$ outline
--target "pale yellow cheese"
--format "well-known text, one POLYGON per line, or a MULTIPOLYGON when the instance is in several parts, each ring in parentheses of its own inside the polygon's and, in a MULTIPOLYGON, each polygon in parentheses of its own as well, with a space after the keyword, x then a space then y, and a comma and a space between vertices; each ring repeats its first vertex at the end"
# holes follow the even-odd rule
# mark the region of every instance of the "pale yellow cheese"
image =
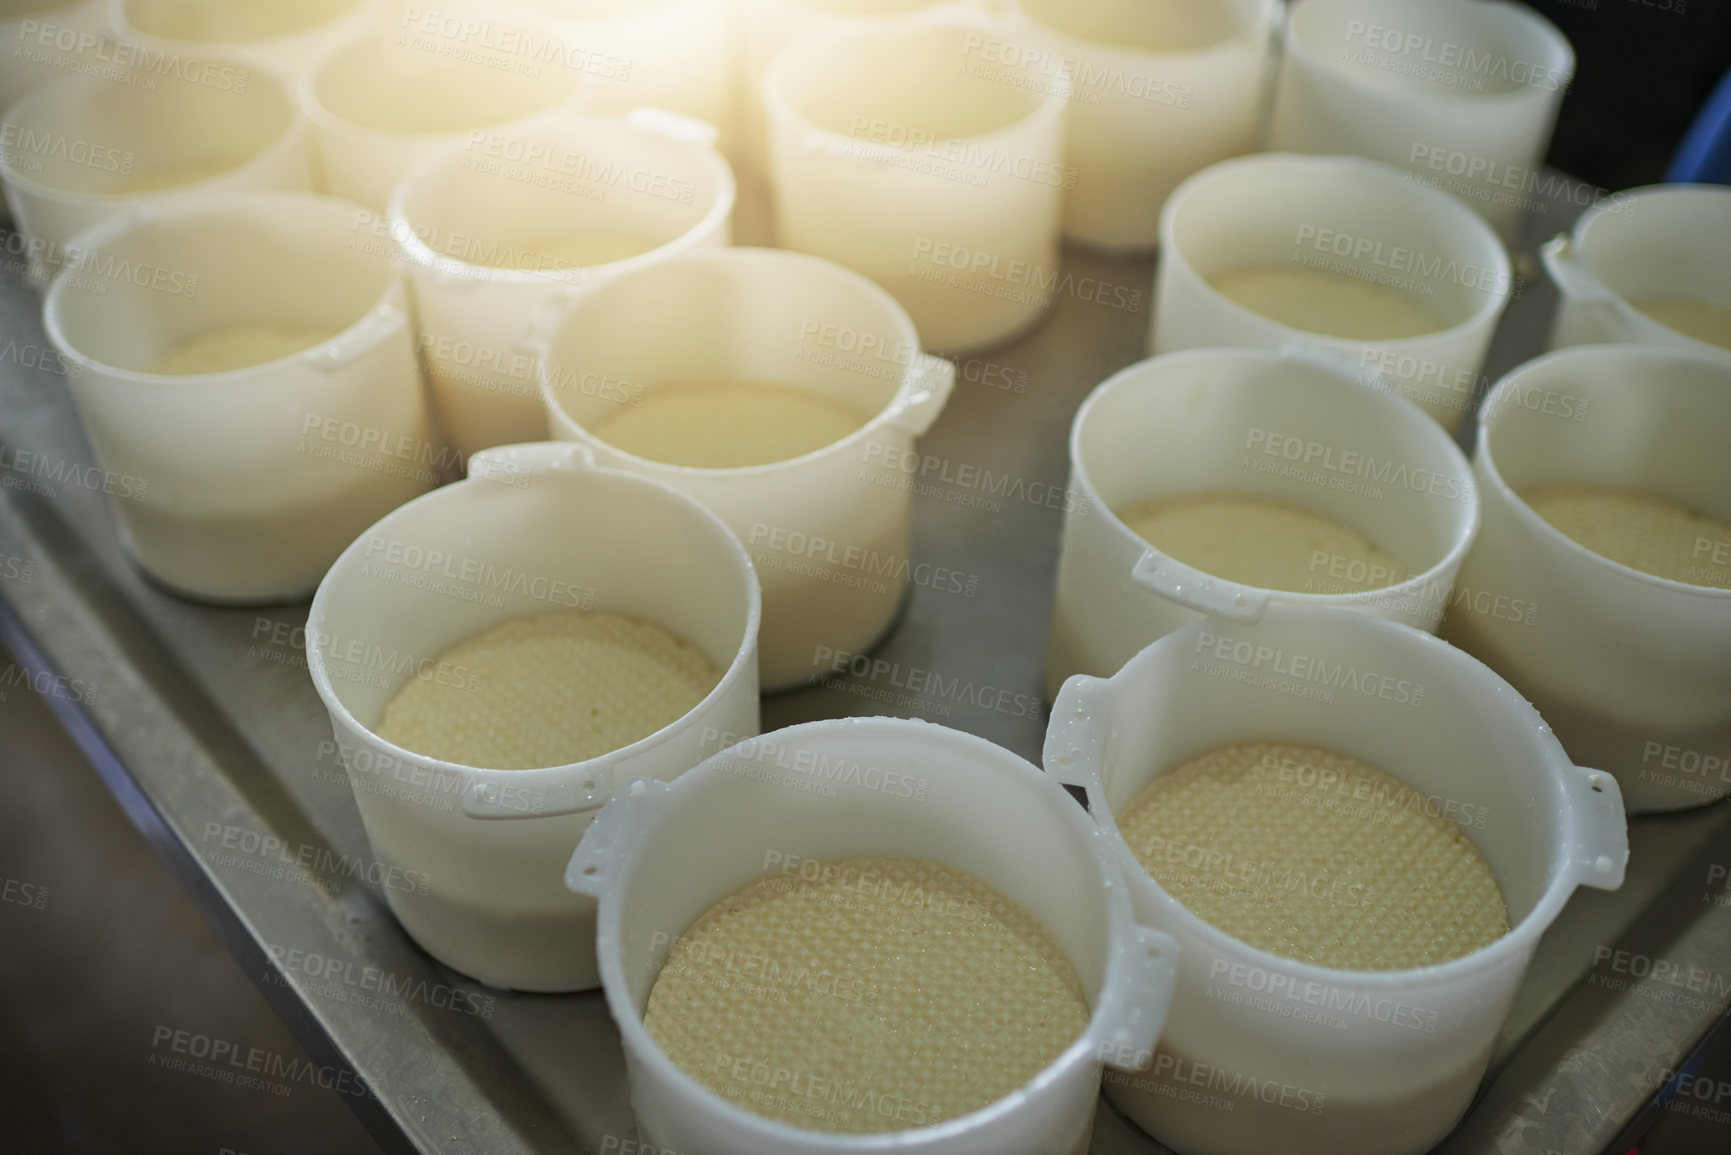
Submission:
POLYGON ((1696 513, 1675 502, 1646 493, 1568 484, 1552 484, 1524 490, 1520 496, 1529 506, 1557 530, 1588 549, 1619 563, 1660 578, 1716 588, 1731 588, 1731 524, 1696 513))
POLYGON ((1345 970, 1395 970, 1441 963, 1489 945, 1508 931, 1507 911, 1492 869, 1460 828, 1488 821, 1487 812, 1469 800, 1426 796, 1378 769, 1326 750, 1291 744, 1259 743, 1225 747, 1162 773, 1125 810, 1118 824, 1137 860, 1163 888, 1204 921, 1254 947, 1291 959, 1345 970))
POLYGON ((1258 588, 1304 593, 1335 594, 1375 589, 1403 582, 1410 576, 1402 563, 1350 526, 1297 505, 1255 495, 1228 493, 1201 493, 1155 499, 1126 510, 1121 517, 1133 532, 1172 558, 1211 575, 1258 588))
POLYGON ((145 370, 158 375, 201 375, 225 372, 262 364, 299 353, 331 338, 337 331, 268 324, 237 324, 211 330, 176 346, 145 370))
POLYGON ((1447 327, 1409 291, 1321 269, 1292 264, 1247 267, 1219 275, 1209 281, 1215 290, 1243 307, 1292 328, 1346 339, 1378 341, 1409 338, 1437 332, 1447 327))
POLYGON ((905 859, 854 859, 773 875, 717 903, 677 940, 651 991, 643 1020, 650 1035, 682 1071, 743 1109, 813 1130, 864 1134, 926 1126, 978 1110, 1023 1086, 1080 1037, 1090 1015, 1073 968, 1046 928, 1020 906, 976 877, 937 863, 905 859))
POLYGON ((1711 301, 1700 298, 1678 296, 1646 298, 1632 301, 1632 305, 1653 320, 1695 339, 1722 347, 1731 348, 1731 304, 1711 301))
POLYGON ((490 769, 523 769, 562 765, 597 757, 635 742, 678 720, 702 701, 720 680, 720 672, 701 651, 658 624, 623 614, 572 610, 516 618, 457 644, 424 665, 426 676, 411 677, 386 707, 377 734, 400 747, 449 762, 490 769))
POLYGON ((591 427, 595 436, 622 450, 650 460, 688 467, 717 469, 756 466, 792 459, 825 448, 858 430, 869 419, 857 410, 807 389, 774 383, 726 379, 662 385, 647 391, 640 407, 622 407, 591 427))

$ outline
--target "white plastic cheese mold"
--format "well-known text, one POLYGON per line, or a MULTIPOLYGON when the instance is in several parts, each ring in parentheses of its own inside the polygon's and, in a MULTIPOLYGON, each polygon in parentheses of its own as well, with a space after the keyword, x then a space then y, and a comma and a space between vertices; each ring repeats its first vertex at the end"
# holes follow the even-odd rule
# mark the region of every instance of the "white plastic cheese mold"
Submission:
POLYGON ((600 902, 597 947, 608 1005, 622 1034, 633 1105, 645 1143, 691 1155, 1080 1155, 1088 1149, 1103 1062, 1124 1069, 1147 1064, 1168 1009, 1176 963, 1173 939, 1138 924, 1106 839, 1057 782, 1017 756, 973 735, 915 720, 860 718, 807 723, 735 745, 673 783, 633 782, 602 811, 569 862, 566 884, 600 902), (835 860, 861 857, 929 859, 972 874, 1022 906, 1048 929, 1075 969, 1092 1014, 1081 1036, 1019 1091, 966 1115, 931 1126, 859 1136, 812 1131, 750 1112, 707 1089, 677 1068, 646 1032, 641 1013, 673 942, 714 903, 796 860, 835 860))

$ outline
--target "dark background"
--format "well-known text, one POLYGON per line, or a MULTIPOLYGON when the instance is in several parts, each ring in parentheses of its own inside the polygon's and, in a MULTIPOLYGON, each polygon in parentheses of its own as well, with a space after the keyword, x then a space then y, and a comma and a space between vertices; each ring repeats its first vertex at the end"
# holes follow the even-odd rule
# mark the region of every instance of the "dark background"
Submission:
POLYGON ((1731 64, 1731 0, 1527 0, 1528 5, 1551 19, 1573 44, 1578 59, 1575 78, 1564 100, 1548 161, 1549 165, 1613 192, 1659 181, 1695 115, 1731 64))

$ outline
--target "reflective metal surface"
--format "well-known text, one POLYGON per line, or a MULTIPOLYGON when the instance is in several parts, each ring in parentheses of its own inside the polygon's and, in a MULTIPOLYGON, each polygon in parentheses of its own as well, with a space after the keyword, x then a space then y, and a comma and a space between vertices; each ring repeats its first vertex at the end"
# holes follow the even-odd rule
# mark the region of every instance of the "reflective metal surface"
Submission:
MULTIPOLYGON (((488 991, 435 964, 397 928, 367 870, 372 858, 322 708, 304 668, 305 604, 224 610, 185 603, 150 586, 123 556, 61 373, 43 362, 38 296, 10 270, 0 284, 0 631, 23 662, 94 686, 86 701, 50 700, 132 816, 318 1060, 348 1064, 369 1090, 350 1101, 387 1150, 489 1153, 615 1151, 635 1136, 617 1035, 600 995, 527 996, 488 991)), ((1112 261, 1070 249, 1052 315, 1036 330, 999 352, 962 360, 955 400, 920 446, 914 560, 928 565, 892 635, 874 652, 868 671, 764 702, 765 729, 819 717, 881 713, 923 717, 981 735, 1037 762, 1045 723, 1041 684, 1072 413, 1098 381, 1144 355, 1153 262, 1112 261)), ((1714 1023, 1726 1000, 1726 980, 1693 999, 1627 961, 1638 956, 1717 975, 1731 968, 1731 914, 1708 866, 1731 861, 1731 807, 1634 821, 1629 879, 1621 893, 1580 892, 1542 943, 1478 1102, 1443 1151, 1588 1155, 1606 1148, 1714 1023)), ((1529 282, 1501 329, 1487 369, 1490 379, 1543 349, 1553 299, 1543 282, 1529 282)), ((1093 1150, 1114 1155, 1162 1150, 1102 1105, 1093 1150)), ((1559 200, 1529 222, 1529 243, 1564 229, 1580 206, 1559 200)))

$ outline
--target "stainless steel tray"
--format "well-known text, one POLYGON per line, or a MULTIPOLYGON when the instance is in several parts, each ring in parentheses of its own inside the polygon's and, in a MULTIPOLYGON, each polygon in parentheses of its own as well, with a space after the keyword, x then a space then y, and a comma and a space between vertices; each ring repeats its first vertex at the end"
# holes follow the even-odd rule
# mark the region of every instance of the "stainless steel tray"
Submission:
MULTIPOLYGON (((0 637, 31 671, 110 787, 317 1060, 358 1075, 333 1080, 387 1150, 488 1153, 618 1151, 635 1136, 617 1035, 600 995, 530 996, 493 993, 449 972, 420 951, 390 918, 325 714, 304 669, 305 604, 225 610, 186 603, 147 584, 122 554, 56 358, 46 355, 37 296, 11 267, 0 278, 0 637)), ((917 587, 872 673, 765 700, 765 729, 821 717, 879 713, 922 717, 979 734, 1037 762, 1045 721, 1040 696, 1071 414, 1093 385, 1144 354, 1152 265, 1069 250, 1063 270, 1088 291, 1059 296, 1042 326, 1006 349, 960 362, 958 392, 920 449, 929 466, 914 502, 916 557, 961 576, 917 587), (926 670, 957 690, 933 695, 926 670)), ((1731 863, 1731 806, 1633 821, 1629 881, 1619 893, 1580 892, 1542 942, 1477 1103, 1442 1151, 1596 1154, 1652 1111, 1654 1094, 1719 1019, 1731 990, 1731 913, 1718 864, 1731 863), (1679 990, 1675 974, 1707 973, 1705 990, 1679 990)), ((1491 379, 1542 349, 1554 303, 1543 279, 1528 282, 1500 329, 1487 370, 1491 379)), ((1093 1150, 1113 1154, 1163 1150, 1101 1104, 1093 1150)), ((1559 182, 1557 199, 1532 212, 1524 248, 1565 228, 1580 209, 1574 186, 1559 182)))

